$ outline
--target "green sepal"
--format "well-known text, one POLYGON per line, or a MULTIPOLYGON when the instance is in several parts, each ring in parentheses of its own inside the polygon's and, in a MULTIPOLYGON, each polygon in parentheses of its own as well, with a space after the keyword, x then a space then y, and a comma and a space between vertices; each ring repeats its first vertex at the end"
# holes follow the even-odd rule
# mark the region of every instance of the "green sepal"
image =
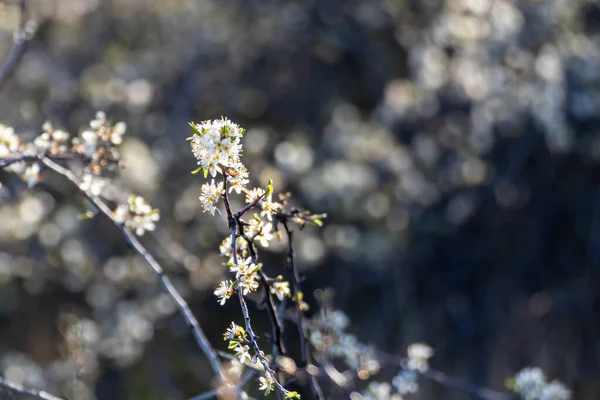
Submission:
POLYGON ((196 169, 191 172, 191 174, 195 175, 199 173, 203 170, 203 167, 200 167, 196 169))
POLYGON ((515 386, 515 382, 514 378, 510 377, 505 380, 505 386, 509 389, 514 391, 515 386))
POLYGON ((265 198, 269 199, 268 198, 273 194, 273 183, 272 179, 269 179, 268 184, 266 189, 265 198))
POLYGON ((238 347, 239 342, 232 340, 230 340, 230 342, 228 346, 228 349, 231 350, 236 348, 237 347, 238 347))
POLYGON ((195 135, 202 136, 202 133, 201 133, 193 122, 190 122, 189 125, 191 129, 194 133, 195 135))

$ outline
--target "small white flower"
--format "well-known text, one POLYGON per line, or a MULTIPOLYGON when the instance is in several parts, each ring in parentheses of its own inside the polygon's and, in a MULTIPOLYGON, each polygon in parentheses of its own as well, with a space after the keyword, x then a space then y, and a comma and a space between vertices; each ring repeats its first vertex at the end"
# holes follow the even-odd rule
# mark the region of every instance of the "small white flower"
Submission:
POLYGON ((333 311, 321 314, 320 319, 320 323, 335 333, 339 334, 343 332, 350 323, 349 319, 346 314, 342 312, 337 310, 333 310, 333 311))
POLYGON ((88 191, 95 196, 99 196, 104 188, 107 184, 106 180, 88 173, 83 175, 80 185, 79 184, 80 189, 87 192, 88 191))
POLYGON ((265 223, 256 216, 254 218, 250 219, 247 226, 245 226, 245 233, 251 238, 260 243, 262 247, 268 247, 270 242, 274 236, 272 233, 273 226, 272 223, 265 223))
POLYGON ((526 398, 533 398, 532 394, 538 394, 542 388, 546 383, 543 371, 537 367, 525 368, 515 375, 514 382, 514 392, 521 394, 526 398))
POLYGON ((401 370, 398 374, 392 381, 392 383, 400 394, 416 393, 418 390, 417 375, 416 371, 410 370, 401 370))
POLYGON ((371 382, 368 386, 366 391, 363 395, 364 400, 402 400, 401 396, 397 394, 392 394, 391 387, 390 383, 384 382, 371 382))
POLYGON ((267 392, 264 394, 267 394, 273 390, 274 389, 274 385, 275 383, 273 379, 269 374, 265 374, 265 375, 260 377, 259 380, 259 385, 260 383, 259 390, 267 392))
POLYGON ((231 259, 230 264, 230 271, 236 273, 236 277, 243 275, 250 274, 256 266, 252 261, 253 260, 249 257, 245 259, 237 259, 237 266, 231 259))
POLYGON ((13 128, 2 124, 0 124, 0 158, 7 158, 13 153, 17 151, 20 145, 20 141, 18 137, 15 133, 13 128))
POLYGON ((219 200, 224 193, 223 185, 222 181, 215 185, 214 178, 209 185, 209 183, 203 184, 201 188, 201 195, 199 198, 202 204, 204 209, 203 211, 208 212, 212 215, 217 211, 216 205, 219 200))
POLYGON ((40 167, 38 163, 34 163, 27 167, 23 173, 22 178, 27 184, 30 188, 34 186, 39 182, 40 178, 39 174, 40 172, 40 167))
POLYGON ((257 290, 259 286, 258 279, 258 275, 255 273, 248 273, 238 277, 238 282, 239 286, 242 291, 243 295, 246 295, 257 290))
POLYGON ((241 192, 246 190, 245 186, 249 183, 248 176, 249 176, 248 172, 246 168, 243 164, 239 163, 234 166, 236 167, 229 168, 227 176, 227 180, 230 184, 229 192, 235 190, 237 194, 240 194, 241 192))
POLYGON ((130 194, 127 205, 121 204, 113 211, 113 217, 116 222, 122 223, 129 229, 135 232, 138 236, 142 236, 147 231, 153 231, 157 225, 154 223, 160 219, 159 209, 153 209, 141 196, 131 195, 130 194))
POLYGON ((289 297, 291 296, 290 286, 289 282, 285 281, 281 281, 283 282, 274 282, 271 287, 270 289, 271 293, 275 294, 280 301, 284 301, 283 300, 286 296, 289 297))
POLYGON ((540 400, 570 400, 571 396, 571 392, 561 383, 557 381, 552 381, 552 382, 543 387, 540 392, 539 397, 540 400))
POLYGON ((245 336, 245 329, 240 326, 232 322, 230 327, 228 327, 224 335, 224 340, 240 340, 244 338, 245 336))
POLYGON ((114 125, 114 126, 111 133, 110 140, 114 145, 118 145, 122 143, 123 139, 122 138, 126 131, 126 124, 123 122, 119 122, 114 125))
POLYGON ((224 305, 227 299, 228 299, 233 295, 234 291, 234 289, 231 282, 229 281, 222 281, 217 289, 216 289, 214 293, 219 299, 219 301, 220 305, 224 305))
POLYGON ((271 196, 268 196, 268 198, 264 199, 259 202, 262 210, 260 215, 266 218, 271 221, 273 216, 280 210, 284 207, 280 203, 272 201, 271 196))
MULTIPOLYGON (((219 247, 220 255, 230 258, 232 257, 231 240, 231 236, 227 236, 222 242, 219 247)), ((247 254, 248 246, 246 240, 242 237, 236 237, 236 252, 239 259, 247 254)))
POLYGON ((428 361, 433 355, 433 349, 429 346, 423 343, 414 343, 409 346, 407 350, 409 359, 408 360, 407 368, 412 370, 416 370, 422 372, 427 371, 428 367, 428 361))
POLYGON ((249 347, 246 345, 238 345, 235 349, 235 350, 236 355, 242 364, 246 361, 244 360, 251 361, 252 357, 249 352, 249 347))
POLYGON ((250 190, 246 193, 246 195, 245 202, 249 204, 260 198, 265 195, 265 190, 261 188, 255 188, 250 190))

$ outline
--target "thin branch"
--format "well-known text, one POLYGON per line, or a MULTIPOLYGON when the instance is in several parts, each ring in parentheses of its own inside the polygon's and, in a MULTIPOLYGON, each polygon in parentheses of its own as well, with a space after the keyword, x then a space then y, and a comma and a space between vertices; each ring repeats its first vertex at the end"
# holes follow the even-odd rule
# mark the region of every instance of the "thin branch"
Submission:
POLYGON ((211 399, 218 396, 218 391, 216 390, 212 390, 198 395, 194 397, 189 399, 190 400, 204 400, 211 399))
POLYGON ((80 190, 121 232, 127 241, 134 249, 151 267, 158 277, 163 289, 175 303, 180 313, 191 330, 197 343, 208 359, 214 372, 218 375, 220 379, 223 383, 228 384, 228 380, 215 351, 210 344, 199 324, 186 302, 173 285, 161 266, 139 241, 133 233, 122 224, 116 221, 111 210, 101 199, 87 191, 81 189, 79 179, 69 170, 61 166, 48 158, 41 158, 43 164, 57 173, 64 176, 77 186, 80 190))
MULTIPOLYGON (((300 301, 297 297, 301 291, 299 276, 294 262, 293 239, 293 233, 288 224, 287 217, 278 215, 280 221, 284 227, 288 241, 288 252, 287 263, 292 279, 292 299, 296 296, 296 302, 300 301)), ((307 341, 306 333, 303 324, 304 317, 299 304, 296 304, 296 317, 295 322, 298 329, 301 351, 301 367, 306 367, 310 362, 310 354, 307 341)), ((317 378, 312 375, 310 375, 311 386, 314 394, 317 399, 325 399, 318 382, 317 378)))
POLYGON ((20 0, 18 5, 19 9, 19 26, 14 36, 13 45, 10 52, 0 70, 0 90, 10 77, 18 64, 27 50, 27 46, 30 39, 29 35, 26 31, 27 13, 27 0, 20 0))
MULTIPOLYGON (((278 319, 276 307, 271 296, 269 280, 266 274, 260 269, 258 273, 264 289, 264 303, 268 311, 272 328, 272 342, 273 346, 272 351, 272 359, 276 362, 277 356, 280 355, 285 356, 285 351, 282 339, 283 327, 278 319)), ((240 218, 235 217, 239 233, 245 240, 247 242, 252 262, 256 264, 258 260, 257 252, 254 243, 253 239, 248 238, 244 232, 240 218)), ((276 379, 280 382, 281 378, 278 365, 275 363, 274 371, 276 379)), ((283 399, 282 394, 280 390, 276 390, 276 395, 278 399, 283 399)))
MULTIPOLYGON (((423 377, 434 381, 448 388, 459 390, 464 392, 472 396, 485 400, 517 400, 519 397, 513 394, 508 394, 495 390, 479 386, 451 376, 443 372, 430 368, 426 371, 422 372, 418 371, 423 377)), ((403 368, 406 364, 406 358, 391 355, 377 350, 377 357, 380 362, 398 366, 403 368)))
POLYGON ((0 169, 5 168, 13 164, 23 161, 39 161, 41 157, 40 155, 29 155, 23 154, 16 157, 10 158, 5 158, 0 160, 0 169))
POLYGON ((267 276, 261 271, 259 271, 259 276, 263 285, 265 293, 265 301, 266 307, 269 313, 270 318, 272 327, 273 343, 274 349, 273 353, 274 359, 278 353, 285 356, 285 349, 283 344, 282 339, 283 328, 278 318, 277 312, 271 296, 270 289, 270 285, 268 281, 267 276))
POLYGON ((459 390, 484 400, 515 400, 519 398, 519 396, 507 394, 494 390, 488 388, 482 387, 451 377, 444 373, 436 370, 429 369, 421 374, 425 377, 441 384, 446 387, 459 390))
MULTIPOLYGON (((274 360, 278 354, 285 356, 286 352, 282 340, 283 327, 278 318, 276 307, 271 296, 269 280, 266 274, 262 270, 258 270, 259 276, 264 289, 264 302, 268 310, 272 326, 273 356, 274 360)), ((235 217, 238 228, 238 234, 247 242, 252 263, 258 263, 258 256, 253 239, 260 234, 260 232, 255 234, 252 239, 245 234, 242 227, 242 222, 239 217, 235 217)))
POLYGON ((20 384, 12 382, 0 377, 0 386, 12 392, 37 398, 45 400, 64 400, 45 391, 36 389, 28 388, 20 384))

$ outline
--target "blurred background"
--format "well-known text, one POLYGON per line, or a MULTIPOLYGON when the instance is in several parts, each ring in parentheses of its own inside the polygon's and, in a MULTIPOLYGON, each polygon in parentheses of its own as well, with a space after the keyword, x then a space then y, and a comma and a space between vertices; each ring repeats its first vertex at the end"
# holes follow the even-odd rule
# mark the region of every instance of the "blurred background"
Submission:
MULTIPOLYGON (((116 176, 115 185, 145 196, 162 213, 157 231, 142 240, 173 277, 215 346, 225 349, 222 334, 230 320, 241 322, 239 307, 232 303, 220 308, 211 292, 225 274, 217 247, 228 231, 224 219, 202 214, 198 197, 203 179, 188 173, 196 166, 187 142, 188 122, 227 116, 245 127, 244 162, 258 183, 273 177, 276 192, 292 191, 294 204, 328 215, 324 229, 308 228, 296 236, 296 253, 312 313, 318 308, 311 293, 326 286, 335 290, 334 305, 349 315, 356 338, 391 354, 404 354, 407 344, 424 340, 436 349, 431 366, 471 382, 503 391, 505 379, 527 365, 536 365, 574 389, 574 399, 600 399, 600 2, 582 0, 28 0, 29 14, 38 28, 16 72, 0 93, 0 122, 14 127, 24 142, 38 135, 46 119, 74 134, 85 128, 98 109, 129 126, 122 150, 125 166, 116 176)), ((16 176, 0 173, 0 373, 11 380, 49 389, 70 399, 183 399, 210 389, 211 370, 170 301, 162 293, 151 271, 105 219, 78 220, 89 208, 65 180, 52 174, 30 191, 16 176)), ((0 8, 0 58, 10 53, 18 9, 6 1, 0 8)), ((426 381, 414 399, 468 399, 467 395, 426 381)), ((267 271, 276 276, 285 264, 285 246, 279 245, 263 255, 267 271)), ((270 332, 266 315, 252 307, 258 332, 270 332)), ((386 380, 398 371, 383 369, 380 380, 386 380)))

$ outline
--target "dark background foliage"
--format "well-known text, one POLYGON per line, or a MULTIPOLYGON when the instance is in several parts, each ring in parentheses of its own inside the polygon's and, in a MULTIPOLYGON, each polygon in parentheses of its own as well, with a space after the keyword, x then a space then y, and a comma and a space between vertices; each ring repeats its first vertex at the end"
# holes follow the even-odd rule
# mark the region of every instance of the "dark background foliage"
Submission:
MULTIPOLYGON (((126 167, 116 175, 116 186, 142 194, 161 210, 159 229, 143 241, 170 271, 214 344, 224 348, 221 335, 230 320, 242 321, 236 306, 219 307, 211 291, 224 274, 216 248, 228 230, 223 220, 202 214, 197 197, 202 180, 188 173, 196 167, 186 141, 187 123, 226 115, 246 127, 244 159, 257 183, 273 177, 276 191, 292 191, 296 204, 329 216, 323 230, 309 228, 297 235, 297 252, 306 294, 324 286, 335 289, 335 306, 348 314, 356 337, 391 354, 403 354, 407 343, 425 340, 437 350, 431 365, 470 382, 502 390, 505 378, 527 365, 538 365, 573 388, 577 400, 600 397, 600 221, 599 160, 600 54, 597 21, 600 9, 596 2, 580 0, 356 0, 350 1, 30 0, 30 16, 38 22, 38 30, 14 76, 0 94, 0 122, 15 127, 23 140, 35 136, 47 119, 75 134, 100 110, 129 126, 123 149, 126 167)), ((50 174, 32 191, 6 172, 2 174, 0 219, 0 368, 5 376, 57 390, 70 398, 129 399, 184 398, 210 388, 210 370, 168 301, 161 294, 152 274, 105 220, 78 221, 86 206, 66 182, 50 174)), ((16 21, 15 8, 7 5, 0 10, 0 54, 8 54, 16 21)), ((415 398, 468 398, 429 382, 415 398)), ((284 246, 276 246, 263 257, 272 274, 284 265, 284 246)), ((266 318, 253 308, 260 331, 269 332, 266 318)))

